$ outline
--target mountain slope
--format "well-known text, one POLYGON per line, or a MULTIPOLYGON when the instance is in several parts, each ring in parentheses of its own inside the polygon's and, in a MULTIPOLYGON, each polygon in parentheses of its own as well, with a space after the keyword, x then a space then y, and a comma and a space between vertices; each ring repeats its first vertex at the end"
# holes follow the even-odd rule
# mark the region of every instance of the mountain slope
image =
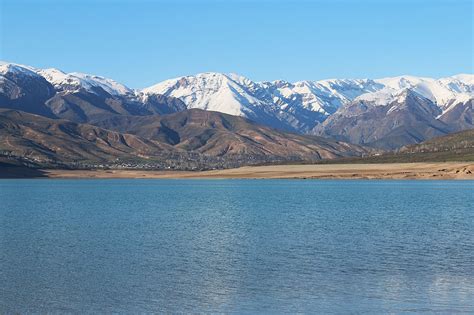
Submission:
POLYGON ((96 124, 108 127, 106 129, 91 125, 74 123, 66 120, 54 119, 13 110, 2 109, 0 113, 0 152, 2 156, 26 159, 31 162, 72 167, 105 165, 116 167, 126 163, 125 167, 197 169, 235 167, 263 163, 287 161, 312 161, 347 156, 359 156, 371 152, 361 147, 314 137, 286 133, 260 126, 243 118, 220 113, 197 110, 189 110, 174 114, 161 116, 115 116, 96 124))
MULTIPOLYGON (((333 160, 325 160, 320 162, 326 164, 357 164, 380 163, 406 163, 429 162, 474 162, 474 129, 464 131, 458 132, 443 136, 433 138, 418 144, 409 145, 392 152, 387 152, 383 154, 375 154, 367 157, 345 158, 333 160)), ((463 169, 453 171, 457 174, 463 172, 470 175, 471 170, 463 168, 463 169)), ((444 172, 449 170, 444 168, 437 171, 444 172)))
POLYGON ((435 118, 441 114, 441 109, 434 104, 430 100, 411 90, 405 90, 386 105, 381 105, 365 100, 357 100, 342 108, 315 129, 315 133, 324 136, 331 137, 342 140, 386 149, 395 149, 407 144, 421 142, 428 139, 455 131, 453 127, 435 118))
POLYGON ((419 144, 407 146, 400 149, 400 153, 412 154, 421 153, 427 153, 443 155, 449 155, 454 156, 462 160, 462 158, 472 160, 474 160, 474 129, 472 129, 463 131, 440 137, 434 138, 419 144))
POLYGON ((151 156, 157 156, 161 153, 172 150, 170 146, 147 140, 141 139, 133 135, 118 133, 90 125, 74 123, 66 120, 53 119, 14 110, 0 109, 0 148, 3 155, 8 155, 30 159, 37 162, 48 163, 56 163, 93 162, 97 163, 113 161, 117 159, 143 158, 151 156))
POLYGON ((33 71, 23 67, 10 64, 0 64, 0 108, 6 108, 17 109, 32 113, 43 115, 49 117, 55 117, 51 111, 44 103, 55 94, 54 87, 44 78, 33 71))
POLYGON ((315 160, 347 156, 367 154, 367 150, 361 147, 313 136, 306 136, 284 132, 260 125, 241 117, 216 112, 193 109, 163 116, 149 116, 137 117, 123 116, 93 122, 101 127, 122 132, 134 134, 144 138, 164 142, 180 149, 215 156, 224 157, 234 155, 240 155, 247 156, 251 159, 264 159, 268 156, 283 160, 315 160))
POLYGON ((452 130, 456 130, 457 131, 474 128, 473 120, 474 106, 474 98, 463 96, 455 99, 448 103, 447 109, 442 112, 443 113, 436 118, 450 126, 452 130))

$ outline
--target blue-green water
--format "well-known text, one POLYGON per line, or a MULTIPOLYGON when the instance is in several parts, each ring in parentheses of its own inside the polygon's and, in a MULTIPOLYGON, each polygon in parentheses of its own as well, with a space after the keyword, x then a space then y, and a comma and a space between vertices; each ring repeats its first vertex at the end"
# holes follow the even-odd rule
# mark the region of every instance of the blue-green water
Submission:
POLYGON ((474 181, 336 181, 296 180, 0 180, 0 313, 56 312, 91 313, 209 312, 270 313, 306 312, 325 313, 474 312, 474 181))

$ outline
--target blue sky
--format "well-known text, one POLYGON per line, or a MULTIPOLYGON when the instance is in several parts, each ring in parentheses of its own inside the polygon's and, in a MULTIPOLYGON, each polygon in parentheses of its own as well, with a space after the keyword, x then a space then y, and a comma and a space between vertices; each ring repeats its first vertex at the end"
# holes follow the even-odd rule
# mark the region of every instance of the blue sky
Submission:
POLYGON ((98 0, 94 1, 52 0, 33 1, 13 0, 0 0, 0 59, 44 68, 55 67, 67 72, 78 71, 111 77, 134 88, 146 87, 168 78, 208 71, 239 73, 254 80, 268 80, 283 79, 291 81, 333 78, 374 78, 406 74, 439 77, 462 73, 473 73, 473 0, 447 0, 378 1, 372 0, 294 1, 270 0, 254 1, 184 0, 166 1, 98 0))

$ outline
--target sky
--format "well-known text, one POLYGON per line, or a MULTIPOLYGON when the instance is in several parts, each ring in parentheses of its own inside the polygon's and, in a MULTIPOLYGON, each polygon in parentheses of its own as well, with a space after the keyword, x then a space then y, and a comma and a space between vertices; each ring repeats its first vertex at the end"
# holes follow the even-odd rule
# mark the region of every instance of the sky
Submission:
POLYGON ((112 78, 133 88, 144 88, 166 79, 203 72, 234 72, 256 81, 281 79, 291 81, 337 78, 378 78, 405 74, 438 78, 461 73, 473 73, 474 55, 473 32, 474 0, 331 0, 324 1, 294 0, 226 0, 174 0, 162 1, 140 0, 27 0, 0 0, 0 60, 29 65, 40 68, 58 68, 66 72, 78 71, 112 78))

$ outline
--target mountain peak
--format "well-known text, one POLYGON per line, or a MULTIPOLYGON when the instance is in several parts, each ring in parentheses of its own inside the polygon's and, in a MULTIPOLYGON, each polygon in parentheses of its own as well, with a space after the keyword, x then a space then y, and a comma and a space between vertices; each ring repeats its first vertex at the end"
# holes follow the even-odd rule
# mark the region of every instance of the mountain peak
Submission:
POLYGON ((474 74, 458 74, 450 77, 444 78, 445 79, 453 79, 459 81, 466 83, 464 84, 474 85, 474 74))
POLYGON ((34 69, 30 67, 12 63, 3 63, 1 64, 0 65, 0 75, 4 76, 10 73, 10 74, 21 75, 33 76, 34 77, 39 75, 34 71, 34 69))
POLYGON ((87 74, 76 72, 70 73, 66 73, 60 70, 53 68, 48 68, 50 69, 37 70, 37 73, 44 77, 48 81, 59 90, 73 90, 84 89, 95 94, 94 88, 100 88, 111 95, 123 95, 133 93, 133 90, 113 80, 105 78, 100 76, 87 74))

